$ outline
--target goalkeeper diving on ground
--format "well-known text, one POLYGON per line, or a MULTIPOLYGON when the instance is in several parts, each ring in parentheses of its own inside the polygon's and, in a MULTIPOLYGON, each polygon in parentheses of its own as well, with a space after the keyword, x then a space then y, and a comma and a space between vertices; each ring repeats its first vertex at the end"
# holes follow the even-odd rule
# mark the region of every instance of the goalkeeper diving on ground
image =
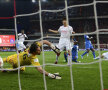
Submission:
MULTIPOLYGON (((56 79, 61 79, 61 75, 60 77, 59 74, 55 73, 57 74, 52 74, 45 71, 44 71, 40 65, 39 61, 36 55, 40 55, 41 53, 41 49, 42 43, 45 44, 47 44, 50 48, 51 46, 52 51, 53 49, 55 53, 58 54, 60 53, 60 50, 55 46, 53 44, 46 40, 42 40, 44 41, 33 42, 35 43, 31 44, 31 46, 24 51, 20 53, 19 52, 19 56, 18 54, 11 55, 6 58, 0 58, 0 66, 3 66, 3 63, 8 63, 12 65, 13 69, 16 68, 18 68, 18 56, 19 58, 20 66, 22 66, 20 69, 21 71, 25 71, 25 67, 22 67, 25 65, 29 65, 38 66, 36 68, 39 72, 43 74, 44 72, 45 74, 45 75, 51 78, 56 79)), ((2 71, 5 72, 9 70, 7 70, 2 71)))

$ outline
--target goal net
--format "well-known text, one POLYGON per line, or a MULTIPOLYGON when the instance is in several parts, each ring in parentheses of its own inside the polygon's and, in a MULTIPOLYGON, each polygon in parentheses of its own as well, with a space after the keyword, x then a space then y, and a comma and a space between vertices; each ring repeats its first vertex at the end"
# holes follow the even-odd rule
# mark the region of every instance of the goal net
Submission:
MULTIPOLYGON (((24 66, 20 66, 20 63, 19 56, 18 57, 18 67, 14 69, 9 69, 7 68, 11 66, 10 65, 4 63, 4 65, 2 69, 0 69, 2 71, 6 70, 11 71, 18 70, 16 75, 14 72, 10 73, 11 72, 5 73, 0 73, 1 78, 4 77, 1 80, 1 83, 8 82, 5 88, 5 85, 5 84, 0 85, 3 90, 7 89, 7 87, 12 90, 45 90, 97 90, 101 90, 108 89, 107 80, 107 74, 106 70, 108 69, 107 66, 107 59, 104 59, 94 60, 91 51, 86 57, 85 55, 83 59, 81 59, 81 55, 85 52, 85 46, 84 35, 88 35, 93 37, 92 42, 94 49, 95 49, 96 57, 102 55, 102 53, 107 52, 108 48, 108 36, 107 38, 108 31, 107 20, 108 18, 107 13, 108 15, 107 10, 103 9, 103 8, 107 8, 108 2, 108 1, 92 0, 83 1, 69 0, 36 0, 25 1, 24 3, 32 3, 32 7, 28 6, 29 7, 33 10, 35 11, 31 12, 29 8, 28 12, 21 13, 17 13, 17 8, 20 11, 18 8, 21 8, 16 5, 22 3, 22 1, 14 0, 13 0, 14 8, 14 16, 12 17, 0 17, 0 20, 8 20, 12 19, 14 23, 14 29, 0 29, 0 39, 1 41, 2 33, 5 37, 8 31, 10 31, 9 35, 14 35, 10 37, 12 37, 16 39, 11 42, 10 41, 10 46, 13 45, 12 47, 5 47, 6 42, 0 42, 1 49, 0 56, 3 58, 10 55, 15 54, 15 52, 10 53, 11 49, 12 51, 16 51, 17 55, 20 55, 19 54, 17 49, 16 49, 18 42, 18 32, 19 34, 18 27, 21 25, 20 22, 24 25, 25 29, 29 29, 26 32, 29 40, 25 40, 26 46, 30 46, 34 41, 47 40, 49 41, 56 46, 58 45, 60 37, 60 34, 55 34, 48 31, 50 29, 58 30, 59 28, 62 24, 62 17, 66 17, 67 20, 69 25, 72 26, 75 33, 75 34, 70 35, 73 36, 78 42, 79 49, 78 54, 78 59, 79 63, 74 62, 70 62, 69 65, 65 60, 64 56, 65 50, 61 52, 61 54, 58 60, 58 64, 53 64, 56 60, 56 55, 52 50, 51 48, 46 45, 42 45, 42 51, 41 55, 37 55, 38 58, 42 68, 47 71, 53 73, 58 73, 58 71, 62 78, 61 80, 54 80, 49 78, 45 76, 45 71, 43 75, 42 75, 38 72, 37 72, 35 68, 39 66, 26 65, 26 71, 22 72, 19 70, 24 66)), ((71 46, 70 51, 72 51, 73 42, 71 37, 70 39, 71 43, 70 41, 71 46)))

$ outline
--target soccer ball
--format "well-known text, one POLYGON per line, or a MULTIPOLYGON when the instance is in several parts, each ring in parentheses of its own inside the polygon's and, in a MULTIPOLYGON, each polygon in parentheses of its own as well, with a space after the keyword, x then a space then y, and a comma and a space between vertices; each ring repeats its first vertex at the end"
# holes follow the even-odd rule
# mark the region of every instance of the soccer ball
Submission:
POLYGON ((0 58, 0 68, 4 67, 3 66, 3 61, 1 57, 0 58))

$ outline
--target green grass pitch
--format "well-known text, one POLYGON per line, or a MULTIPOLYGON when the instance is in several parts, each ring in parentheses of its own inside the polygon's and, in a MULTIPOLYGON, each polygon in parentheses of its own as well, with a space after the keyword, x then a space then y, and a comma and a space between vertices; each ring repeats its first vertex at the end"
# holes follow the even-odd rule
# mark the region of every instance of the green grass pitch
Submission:
MULTIPOLYGON (((95 63, 97 64, 85 65, 73 65, 73 74, 74 86, 75 90, 101 90, 100 81, 99 64, 100 63, 95 63)), ((68 66, 64 67, 54 66, 45 66, 46 71, 53 73, 59 72, 62 77, 62 79, 60 80, 51 79, 48 77, 46 77, 47 90, 72 90, 71 87, 70 69, 68 66)), ((43 75, 38 72, 35 68, 28 67, 23 73, 22 71, 20 75, 21 79, 21 84, 22 90, 44 90, 44 84, 43 75)), ((19 90, 18 81, 18 74, 14 72, 4 72, 6 73, 0 72, 0 90, 19 90)), ((108 89, 108 63, 107 61, 103 61, 102 64, 103 77, 104 87, 106 89, 108 89)), ((52 63, 52 65, 55 61, 55 53, 53 52, 45 52, 45 63, 52 63)), ((91 62, 95 61, 93 59, 92 53, 90 51, 88 58, 86 54, 84 58, 85 59, 81 59, 80 55, 85 51, 79 51, 79 58, 78 60, 85 63, 87 62, 91 62)), ((12 54, 16 52, 0 52, 0 55, 2 58, 12 54)), ((59 59, 59 64, 67 64, 64 62, 64 58, 63 53, 62 53, 59 59)), ((38 57, 41 64, 43 63, 42 54, 39 56, 38 57)), ((10 67, 10 65, 8 64, 3 65, 6 67, 6 66, 10 67)), ((96 51, 96 55, 98 56, 98 54, 96 51)), ((103 54, 103 51, 102 52, 103 54)))

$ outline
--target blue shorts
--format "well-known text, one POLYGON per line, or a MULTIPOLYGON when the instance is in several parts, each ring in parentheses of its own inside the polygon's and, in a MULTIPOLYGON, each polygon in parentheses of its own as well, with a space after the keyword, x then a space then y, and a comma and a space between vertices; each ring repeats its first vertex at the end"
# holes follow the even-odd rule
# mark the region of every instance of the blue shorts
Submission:
POLYGON ((88 49, 91 50, 89 49, 93 49, 93 48, 92 44, 88 43, 85 44, 85 48, 86 50, 88 49))

